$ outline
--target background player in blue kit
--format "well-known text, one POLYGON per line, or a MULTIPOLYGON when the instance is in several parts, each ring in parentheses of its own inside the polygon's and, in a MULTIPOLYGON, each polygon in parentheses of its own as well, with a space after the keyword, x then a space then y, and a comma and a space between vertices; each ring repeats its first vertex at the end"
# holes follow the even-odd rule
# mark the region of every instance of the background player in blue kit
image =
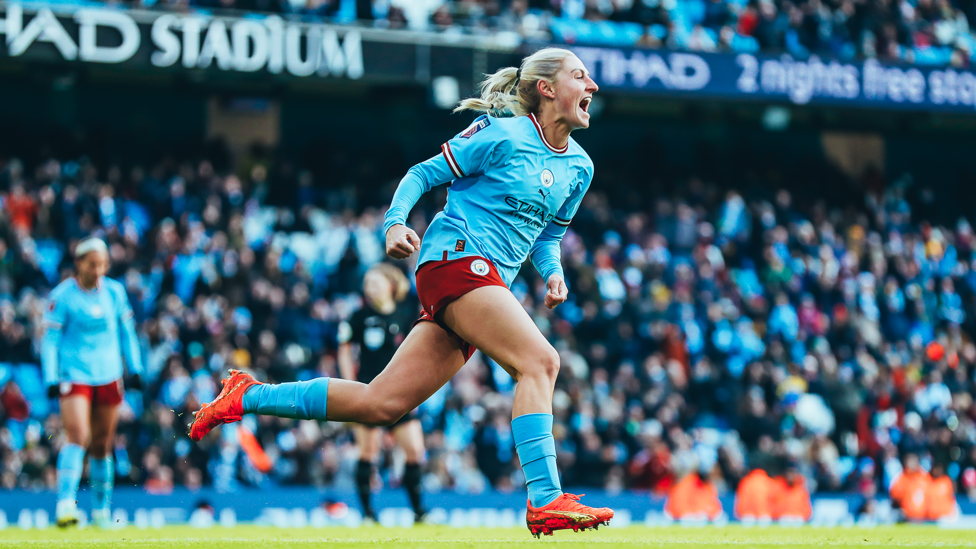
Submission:
POLYGON ((418 251, 417 289, 424 312, 389 364, 370 384, 324 378, 305 382, 265 385, 245 373, 233 371, 218 398, 200 409, 191 428, 191 438, 199 440, 218 424, 239 420, 244 413, 389 425, 419 405, 453 377, 477 347, 516 378, 512 430, 529 493, 527 525, 534 535, 551 534, 554 530, 594 528, 613 517, 611 509, 582 506, 578 496, 561 492, 552 429, 552 397, 560 358, 508 287, 526 259, 530 258, 548 285, 544 303, 551 309, 566 300, 568 294, 560 261, 560 242, 593 177, 593 163, 569 133, 589 126, 589 104, 598 88, 580 60, 568 50, 546 48, 526 58, 519 68, 504 68, 486 78, 480 98, 463 100, 459 108, 489 113, 442 146, 441 154, 411 168, 401 182, 386 216, 387 254, 400 260, 418 251), (423 240, 405 224, 407 215, 424 192, 450 183, 446 208, 433 219, 423 240))
POLYGON ((92 521, 101 528, 110 526, 110 508, 114 477, 112 453, 119 405, 122 401, 123 358, 133 376, 134 385, 138 387, 142 364, 132 311, 123 284, 105 277, 110 262, 105 241, 93 237, 77 244, 75 252, 76 275, 64 281, 51 291, 45 318, 45 332, 42 342, 41 357, 44 380, 51 398, 59 397, 62 422, 67 440, 60 450, 57 463, 58 502, 56 512, 57 525, 64 527, 78 524, 76 497, 82 472, 85 453, 88 448, 92 494, 92 521))

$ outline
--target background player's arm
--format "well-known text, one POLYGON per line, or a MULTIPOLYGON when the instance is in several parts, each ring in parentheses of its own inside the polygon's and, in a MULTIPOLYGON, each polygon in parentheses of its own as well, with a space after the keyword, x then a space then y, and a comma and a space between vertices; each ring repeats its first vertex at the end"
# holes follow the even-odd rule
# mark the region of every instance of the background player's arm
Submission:
POLYGON ((135 325, 134 314, 127 297, 122 291, 117 294, 117 304, 119 311, 119 320, 122 354, 130 374, 140 376, 143 372, 143 365, 141 356, 140 347, 135 325))
POLYGON ((45 330, 41 342, 40 354, 44 383, 49 389, 49 397, 53 387, 56 392, 58 382, 60 381, 58 363, 59 348, 61 344, 64 324, 66 317, 66 307, 61 298, 52 295, 48 308, 44 315, 45 330))
POLYGON ((344 379, 351 380, 355 380, 357 375, 358 367, 353 355, 352 332, 352 328, 348 322, 342 322, 339 327, 338 339, 339 343, 337 358, 340 376, 344 379))

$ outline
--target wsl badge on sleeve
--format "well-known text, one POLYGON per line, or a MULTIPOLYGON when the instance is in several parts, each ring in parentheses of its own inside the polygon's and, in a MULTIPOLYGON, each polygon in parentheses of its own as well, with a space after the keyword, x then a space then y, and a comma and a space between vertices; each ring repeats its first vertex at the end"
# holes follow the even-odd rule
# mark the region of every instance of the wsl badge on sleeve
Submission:
POLYGON ((470 127, 460 134, 460 138, 470 138, 478 132, 490 125, 490 121, 485 117, 480 117, 474 121, 470 127))

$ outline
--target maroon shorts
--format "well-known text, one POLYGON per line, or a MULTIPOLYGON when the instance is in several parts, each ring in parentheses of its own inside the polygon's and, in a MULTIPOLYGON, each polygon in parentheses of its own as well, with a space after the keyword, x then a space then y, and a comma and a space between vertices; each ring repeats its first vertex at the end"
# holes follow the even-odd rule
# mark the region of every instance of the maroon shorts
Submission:
POLYGON ((435 322, 460 341, 467 361, 477 349, 469 343, 463 340, 440 321, 438 314, 446 306, 476 288, 487 286, 499 286, 508 288, 499 275, 497 269, 490 260, 475 255, 452 260, 432 261, 422 264, 416 274, 419 299, 423 310, 417 323, 425 321, 435 322))
POLYGON ((117 380, 103 385, 93 386, 79 383, 63 382, 60 385, 60 394, 61 398, 73 395, 81 395, 87 398, 90 402, 92 406, 117 406, 123 401, 123 390, 122 379, 117 380))

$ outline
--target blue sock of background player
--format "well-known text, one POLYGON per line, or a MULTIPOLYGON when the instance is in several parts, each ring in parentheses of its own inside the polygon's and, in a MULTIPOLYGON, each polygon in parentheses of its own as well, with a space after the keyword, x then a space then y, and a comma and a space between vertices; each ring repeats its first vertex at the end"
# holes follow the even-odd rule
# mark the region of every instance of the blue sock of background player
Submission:
POLYGON ((65 443, 60 450, 57 461, 57 478, 58 502, 69 501, 74 503, 77 499, 77 492, 82 474, 84 458, 86 451, 82 446, 70 443, 65 443))
POLYGON ((90 471, 90 482, 92 490, 92 507, 93 511, 109 511, 114 484, 114 462, 111 456, 99 459, 89 459, 90 471))

